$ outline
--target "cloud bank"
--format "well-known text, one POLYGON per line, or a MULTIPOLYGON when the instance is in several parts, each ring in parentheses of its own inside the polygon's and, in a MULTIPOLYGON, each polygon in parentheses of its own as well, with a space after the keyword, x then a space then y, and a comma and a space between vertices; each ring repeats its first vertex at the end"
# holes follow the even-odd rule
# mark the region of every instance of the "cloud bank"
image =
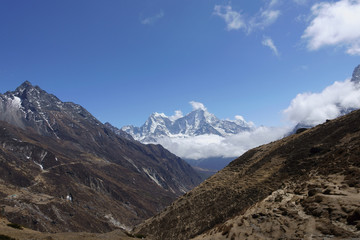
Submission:
POLYGON ((359 85, 349 80, 342 82, 336 82, 330 86, 326 87, 321 93, 302 93, 297 95, 291 102, 289 107, 283 111, 286 118, 293 123, 301 123, 307 125, 316 125, 322 123, 328 119, 333 119, 350 110, 355 109, 360 107, 360 85, 359 85))
POLYGON ((314 5, 311 9, 312 14, 311 16, 312 20, 302 36, 308 42, 307 46, 309 50, 317 50, 325 46, 338 46, 346 48, 346 52, 351 55, 360 55, 360 0, 341 0, 336 2, 322 2, 314 5))
POLYGON ((258 127, 254 131, 241 133, 233 136, 223 137, 216 135, 203 135, 185 138, 161 138, 158 142, 173 153, 183 158, 198 160, 211 157, 233 157, 235 158, 241 155, 245 152, 250 149, 269 142, 279 139, 285 135, 290 129, 285 127, 283 128, 258 127))

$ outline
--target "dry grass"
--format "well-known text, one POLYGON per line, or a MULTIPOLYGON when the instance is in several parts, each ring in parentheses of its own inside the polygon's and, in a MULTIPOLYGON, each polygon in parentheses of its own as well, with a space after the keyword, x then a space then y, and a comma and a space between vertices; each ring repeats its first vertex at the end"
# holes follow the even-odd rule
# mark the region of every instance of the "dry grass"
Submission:
POLYGON ((112 232, 100 234, 96 233, 52 233, 54 234, 48 233, 44 233, 25 228, 21 230, 7 225, 13 224, 9 222, 4 218, 0 218, 0 240, 10 240, 14 239, 19 240, 24 240, 28 239, 37 240, 134 240, 134 238, 128 236, 124 231, 118 230, 112 232))

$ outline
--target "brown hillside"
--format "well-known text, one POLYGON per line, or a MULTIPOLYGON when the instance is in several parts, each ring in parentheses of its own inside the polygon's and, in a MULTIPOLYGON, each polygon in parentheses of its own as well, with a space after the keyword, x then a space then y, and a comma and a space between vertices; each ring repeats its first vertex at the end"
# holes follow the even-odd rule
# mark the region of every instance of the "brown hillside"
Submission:
MULTIPOLYGON (((149 239, 187 239, 192 238, 222 224, 227 220, 246 213, 253 205, 258 204, 276 191, 287 189, 291 186, 295 188, 302 186, 299 191, 303 192, 303 196, 311 195, 309 183, 317 178, 325 179, 320 186, 319 191, 329 186, 332 179, 327 176, 335 176, 334 179, 344 179, 338 183, 350 188, 352 195, 351 201, 360 202, 360 197, 358 193, 360 186, 360 111, 355 111, 347 115, 320 125, 316 127, 269 144, 258 147, 249 151, 231 163, 224 169, 197 187, 180 198, 158 215, 148 220, 136 228, 135 232, 147 235, 149 239)), ((317 232, 328 235, 337 235, 330 232, 326 234, 325 226, 335 220, 344 225, 345 232, 338 231, 339 236, 360 236, 356 228, 350 227, 359 223, 360 219, 356 209, 357 205, 345 206, 337 219, 331 213, 332 209, 338 209, 340 205, 329 207, 328 214, 319 213, 314 217, 322 218, 323 232, 320 225, 317 232)), ((314 209, 332 201, 326 198, 322 201, 316 202, 303 197, 302 207, 307 215, 314 215, 314 209)), ((229 235, 230 228, 222 235, 234 239, 242 239, 235 235, 229 235)), ((290 234, 289 238, 305 237, 306 230, 301 237, 290 234)), ((344 191, 339 194, 349 194, 344 191)), ((326 193, 331 194, 331 189, 326 193)))

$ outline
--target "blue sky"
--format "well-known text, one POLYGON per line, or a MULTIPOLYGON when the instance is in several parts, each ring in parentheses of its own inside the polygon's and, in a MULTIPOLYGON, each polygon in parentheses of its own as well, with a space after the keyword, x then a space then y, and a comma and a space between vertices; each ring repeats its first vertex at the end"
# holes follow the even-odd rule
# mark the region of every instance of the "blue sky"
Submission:
POLYGON ((108 121, 118 127, 130 124, 140 126, 152 112, 162 112, 171 116, 177 109, 186 114, 191 110, 190 100, 203 103, 210 112, 223 119, 240 115, 258 125, 274 126, 281 125, 283 120, 282 111, 287 108, 298 93, 319 92, 336 81, 342 81, 351 76, 353 68, 360 63, 360 0, 323 1, 289 0, 224 1, 206 0, 183 0, 179 1, 157 0, 70 0, 31 0, 1 0, 0 8, 0 93, 12 90, 26 80, 57 96, 64 101, 70 101, 80 104, 101 121, 108 121))

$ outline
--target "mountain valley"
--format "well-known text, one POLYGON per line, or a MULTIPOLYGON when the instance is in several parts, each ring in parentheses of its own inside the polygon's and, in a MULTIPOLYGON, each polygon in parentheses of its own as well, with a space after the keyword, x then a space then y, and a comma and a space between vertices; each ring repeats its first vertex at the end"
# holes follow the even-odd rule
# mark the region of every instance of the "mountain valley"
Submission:
POLYGON ((82 107, 73 103, 66 103, 28 82, 25 82, 13 92, 8 92, 0 96, 0 206, 2 210, 2 216, 15 223, 37 230, 48 232, 71 231, 106 232, 119 228, 129 230, 135 225, 158 212, 173 201, 178 196, 183 194, 201 182, 200 178, 188 164, 159 145, 145 145, 133 140, 124 132, 116 133, 110 128, 100 122, 82 107))
MULTIPOLYGON (((153 240, 214 239, 339 239, 360 237, 360 160, 360 110, 347 109, 342 112, 343 116, 313 127, 309 126, 299 128, 287 137, 252 149, 230 162, 225 168, 219 171, 204 169, 201 161, 193 162, 201 176, 187 163, 158 144, 141 144, 133 134, 117 128, 108 123, 103 124, 78 104, 65 102, 26 81, 14 91, 0 95, 0 226, 1 234, 16 239, 74 239, 133 239, 138 237, 153 240)), ((187 133, 191 136, 199 136, 208 130, 218 136, 220 127, 226 125, 204 109, 197 109, 190 114, 195 125, 175 135, 187 133), (212 127, 208 120, 216 124, 212 127), (205 127, 194 130, 201 125, 205 127)), ((170 137, 161 134, 168 131, 149 119, 148 130, 161 129, 165 131, 153 131, 163 137, 170 137)), ((219 166, 219 158, 204 159, 206 166, 219 166)), ((161 114, 156 114, 157 122, 177 122, 161 114)), ((242 124, 242 128, 234 127, 234 134, 238 131, 251 131, 251 125, 242 124)), ((360 68, 356 67, 351 81, 357 84, 360 68)), ((188 126, 190 120, 182 120, 188 126)))

